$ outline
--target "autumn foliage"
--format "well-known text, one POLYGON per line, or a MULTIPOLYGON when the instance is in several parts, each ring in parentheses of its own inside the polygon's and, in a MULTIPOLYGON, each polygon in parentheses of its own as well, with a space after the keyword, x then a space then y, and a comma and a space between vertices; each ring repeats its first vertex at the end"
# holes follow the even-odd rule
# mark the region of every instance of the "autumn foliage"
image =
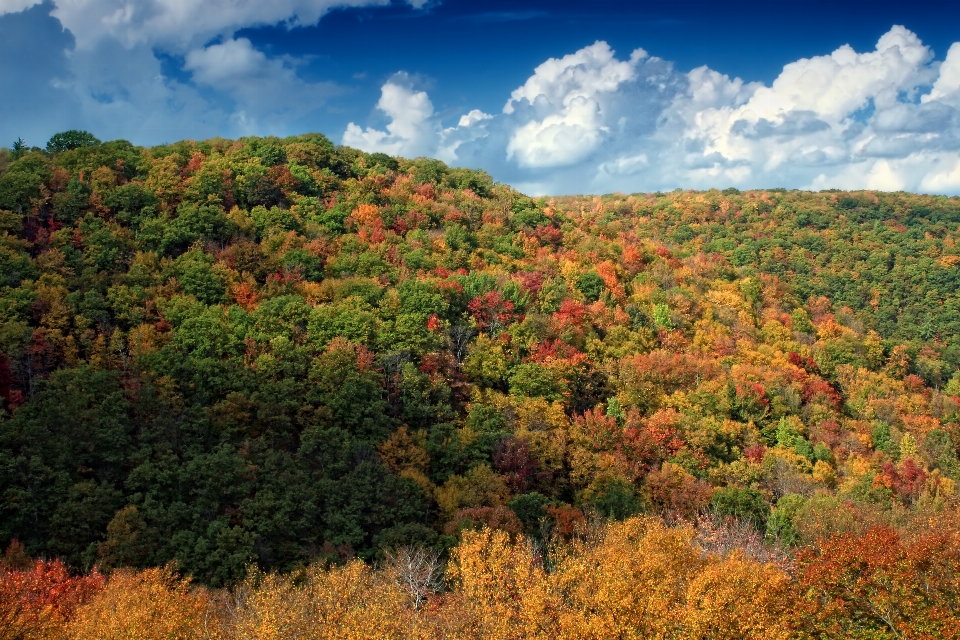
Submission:
POLYGON ((5 633, 79 637, 417 637, 908 637, 950 637, 956 626, 955 522, 960 469, 960 199, 901 193, 759 190, 529 198, 480 171, 356 151, 312 135, 180 142, 147 149, 118 140, 65 150, 0 150, 0 544, 12 546, 2 569, 5 633), (432 579, 399 574, 402 556, 432 579))
POLYGON ((645 517, 579 526, 575 536, 546 544, 490 528, 465 532, 444 566, 439 556, 410 547, 392 552, 376 568, 355 560, 336 567, 315 565, 285 576, 251 569, 245 580, 227 589, 213 590, 180 578, 172 568, 115 571, 109 576, 68 577, 60 564, 32 567, 4 584, 4 638, 148 639, 395 638, 557 638, 561 639, 620 638, 947 638, 957 637, 959 566, 957 514, 951 513, 946 526, 917 522, 902 530, 880 524, 830 537, 786 560, 768 555, 732 524, 666 526, 660 518, 645 517))
POLYGON ((0 637, 4 640, 48 639, 63 638, 63 629, 74 617, 79 607, 97 594, 104 586, 104 578, 97 571, 85 576, 73 576, 60 560, 47 561, 37 560, 27 567, 12 567, 8 565, 0 568, 0 637))

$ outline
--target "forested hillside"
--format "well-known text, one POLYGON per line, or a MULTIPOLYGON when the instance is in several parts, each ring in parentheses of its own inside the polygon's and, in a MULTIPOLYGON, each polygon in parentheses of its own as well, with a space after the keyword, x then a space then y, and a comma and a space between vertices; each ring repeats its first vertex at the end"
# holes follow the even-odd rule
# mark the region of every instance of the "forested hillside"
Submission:
POLYGON ((673 523, 736 518, 787 557, 826 538, 949 518, 960 473, 960 199, 906 194, 735 190, 531 199, 479 172, 336 147, 321 135, 184 142, 148 149, 67 132, 42 151, 19 147, 0 158, 0 545, 17 538, 31 556, 56 557, 77 568, 151 567, 174 561, 183 573, 213 587, 242 582, 250 566, 286 572, 318 562, 378 561, 385 550, 413 544, 447 553, 468 530, 489 527, 534 540, 570 540, 585 522, 647 514, 673 523))

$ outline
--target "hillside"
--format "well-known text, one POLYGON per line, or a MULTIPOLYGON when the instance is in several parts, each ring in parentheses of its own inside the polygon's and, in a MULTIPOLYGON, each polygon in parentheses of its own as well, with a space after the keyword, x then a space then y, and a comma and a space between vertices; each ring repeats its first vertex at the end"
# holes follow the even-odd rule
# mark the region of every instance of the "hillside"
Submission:
POLYGON ((901 524, 951 507, 960 473, 960 246, 960 199, 897 193, 734 190, 530 199, 484 173, 336 147, 321 135, 185 142, 147 149, 127 143, 69 139, 48 151, 18 149, 0 156, 0 542, 19 539, 29 555, 61 558, 75 567, 152 567, 175 561, 183 572, 213 587, 241 581, 250 563, 285 572, 314 562, 380 558, 383 550, 411 543, 448 551, 464 531, 487 526, 537 538, 568 535, 593 516, 622 520, 641 513, 692 522, 701 514, 737 517, 788 550, 854 528, 855 520, 901 524))

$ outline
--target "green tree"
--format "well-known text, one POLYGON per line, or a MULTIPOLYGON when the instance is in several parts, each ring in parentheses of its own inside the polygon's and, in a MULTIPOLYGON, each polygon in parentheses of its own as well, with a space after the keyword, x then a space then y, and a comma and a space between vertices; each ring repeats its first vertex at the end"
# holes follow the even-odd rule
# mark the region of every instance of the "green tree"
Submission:
POLYGON ((719 489, 714 493, 711 504, 714 513, 721 517, 730 516, 747 521, 760 528, 765 527, 770 510, 764 501, 762 495, 758 490, 751 488, 740 488, 733 486, 727 486, 719 489))
POLYGON ((99 140, 90 133, 85 131, 75 130, 69 130, 64 132, 58 133, 53 135, 47 144, 47 150, 51 152, 60 152, 67 151, 83 147, 92 147, 101 144, 99 140))

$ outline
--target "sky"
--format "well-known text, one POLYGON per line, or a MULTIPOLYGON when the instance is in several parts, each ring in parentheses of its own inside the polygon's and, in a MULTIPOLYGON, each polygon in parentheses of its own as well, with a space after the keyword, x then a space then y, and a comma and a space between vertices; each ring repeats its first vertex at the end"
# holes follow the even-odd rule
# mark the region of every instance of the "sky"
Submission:
POLYGON ((453 165, 484 169, 494 177, 532 195, 724 188, 874 189, 960 195, 960 3, 932 0, 852 2, 667 1, 271 0, 0 0, 0 145, 9 146, 18 138, 39 147, 55 132, 82 128, 105 140, 122 138, 143 146, 190 139, 322 132, 336 143, 408 157, 432 156, 453 165))

